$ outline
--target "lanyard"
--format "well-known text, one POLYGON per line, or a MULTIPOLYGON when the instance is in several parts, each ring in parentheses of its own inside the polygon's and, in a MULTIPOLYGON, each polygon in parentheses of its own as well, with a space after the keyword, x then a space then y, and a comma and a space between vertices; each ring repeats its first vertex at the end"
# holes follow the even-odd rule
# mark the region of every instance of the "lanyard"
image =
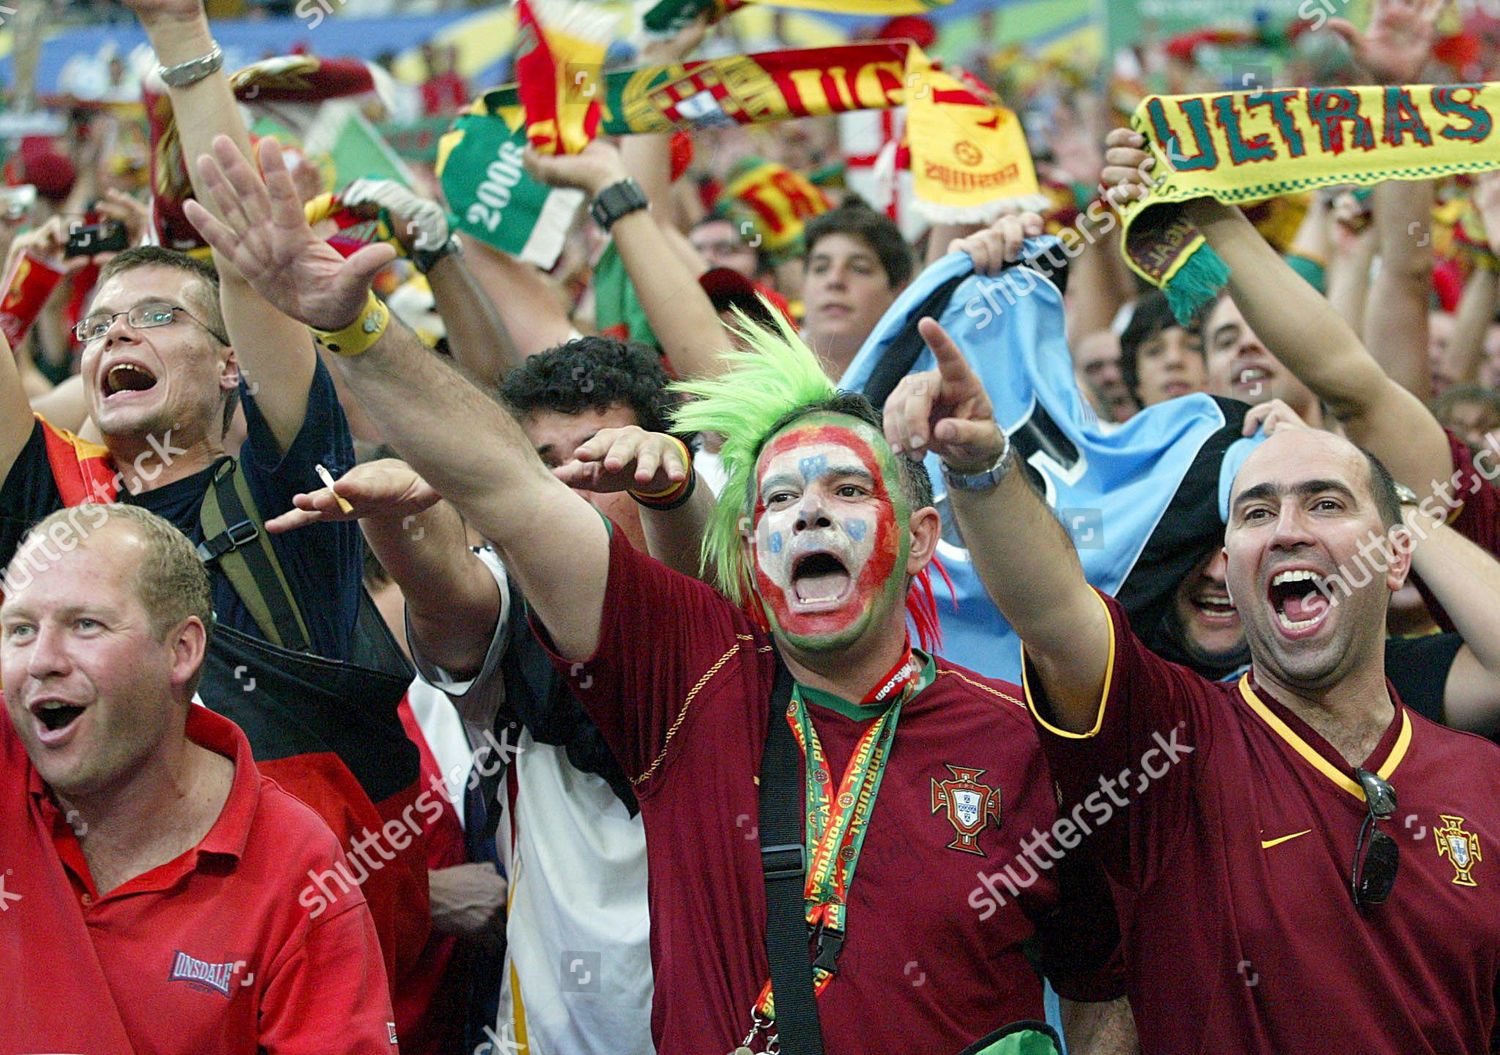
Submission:
MULTIPOLYGON (((794 692, 786 717, 804 758, 806 778, 806 830, 808 871, 804 891, 808 924, 818 936, 818 956, 813 966, 814 994, 821 994, 836 973, 836 961, 844 939, 848 895, 890 751, 902 707, 922 686, 923 664, 914 654, 908 641, 898 662, 862 701, 867 706, 895 700, 859 738, 834 795, 831 770, 800 692, 794 692)), ((774 1003, 769 979, 752 1009, 752 1019, 769 1023, 774 1017, 774 1003)))

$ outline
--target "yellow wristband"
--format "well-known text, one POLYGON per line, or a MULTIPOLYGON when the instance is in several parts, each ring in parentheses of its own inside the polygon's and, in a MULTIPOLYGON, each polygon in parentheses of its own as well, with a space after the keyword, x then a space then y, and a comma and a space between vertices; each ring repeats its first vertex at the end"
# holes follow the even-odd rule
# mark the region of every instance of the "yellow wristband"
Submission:
POLYGON ((389 323, 389 310, 371 290, 366 303, 359 316, 347 326, 337 331, 329 332, 310 328, 315 344, 341 356, 353 357, 364 353, 384 335, 389 323))
POLYGON ((681 450, 687 472, 685 479, 671 484, 657 492, 648 492, 636 489, 629 489, 628 493, 636 500, 645 504, 670 503, 682 496, 682 493, 693 485, 695 473, 691 451, 684 442, 674 436, 668 436, 681 450))

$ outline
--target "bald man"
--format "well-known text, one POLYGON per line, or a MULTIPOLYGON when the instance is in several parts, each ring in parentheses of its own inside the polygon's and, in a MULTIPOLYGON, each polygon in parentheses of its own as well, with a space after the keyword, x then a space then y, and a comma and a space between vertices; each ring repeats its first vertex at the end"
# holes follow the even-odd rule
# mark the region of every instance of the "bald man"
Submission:
POLYGON ((1400 505, 1390 474, 1375 458, 1329 432, 1280 431, 1249 456, 1233 482, 1224 546, 1226 590, 1245 628, 1252 669, 1236 683, 1213 683, 1150 652, 1132 633, 1121 606, 1088 586, 1068 536, 1016 466, 978 380, 934 321, 921 323, 940 370, 906 378, 886 403, 886 435, 896 450, 935 452, 945 463, 954 515, 987 589, 1025 643, 1024 688, 1072 829, 1053 833, 1060 848, 1091 838, 1111 879, 1125 937, 1129 991, 1143 1050, 1163 1055, 1218 1050, 1288 1055, 1357 1051, 1365 1055, 1492 1052, 1500 971, 1500 878, 1493 863, 1500 827, 1500 750, 1487 741, 1438 726, 1405 707, 1383 674, 1386 608, 1410 569, 1400 505))

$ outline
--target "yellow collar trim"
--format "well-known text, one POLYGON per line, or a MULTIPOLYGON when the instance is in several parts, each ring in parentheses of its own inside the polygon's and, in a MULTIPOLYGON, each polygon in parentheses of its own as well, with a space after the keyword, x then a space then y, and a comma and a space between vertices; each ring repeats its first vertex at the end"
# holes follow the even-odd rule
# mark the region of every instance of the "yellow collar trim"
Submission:
MULTIPOLYGON (((1248 674, 1243 675, 1239 683, 1241 695, 1254 712, 1312 766, 1341 788, 1363 802, 1365 797, 1362 787, 1348 774, 1336 767, 1310 745, 1255 695, 1248 674)), ((1403 759, 1409 747, 1412 735, 1411 721, 1403 707, 1400 711, 1401 730, 1386 760, 1377 772, 1381 779, 1388 779, 1403 759)))

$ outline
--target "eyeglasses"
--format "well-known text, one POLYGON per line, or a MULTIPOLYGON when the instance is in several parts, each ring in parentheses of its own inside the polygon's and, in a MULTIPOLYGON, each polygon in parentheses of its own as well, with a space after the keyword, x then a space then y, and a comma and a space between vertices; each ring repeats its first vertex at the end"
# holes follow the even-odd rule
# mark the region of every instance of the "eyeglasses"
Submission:
POLYGON ((1391 837, 1376 827, 1376 822, 1390 819, 1397 808, 1396 791, 1390 783, 1377 775, 1361 768, 1356 768, 1354 774, 1366 797, 1367 813, 1359 831, 1351 873, 1350 889, 1355 905, 1362 911, 1366 906, 1384 904, 1392 890, 1399 866, 1399 846, 1391 837))
POLYGON ((73 329, 76 340, 86 344, 102 339, 117 319, 123 316, 132 328, 139 330, 161 327, 171 324, 178 314, 185 316, 205 330, 221 344, 228 345, 229 341, 182 307, 159 302, 146 302, 121 312, 93 314, 84 318, 73 329))

